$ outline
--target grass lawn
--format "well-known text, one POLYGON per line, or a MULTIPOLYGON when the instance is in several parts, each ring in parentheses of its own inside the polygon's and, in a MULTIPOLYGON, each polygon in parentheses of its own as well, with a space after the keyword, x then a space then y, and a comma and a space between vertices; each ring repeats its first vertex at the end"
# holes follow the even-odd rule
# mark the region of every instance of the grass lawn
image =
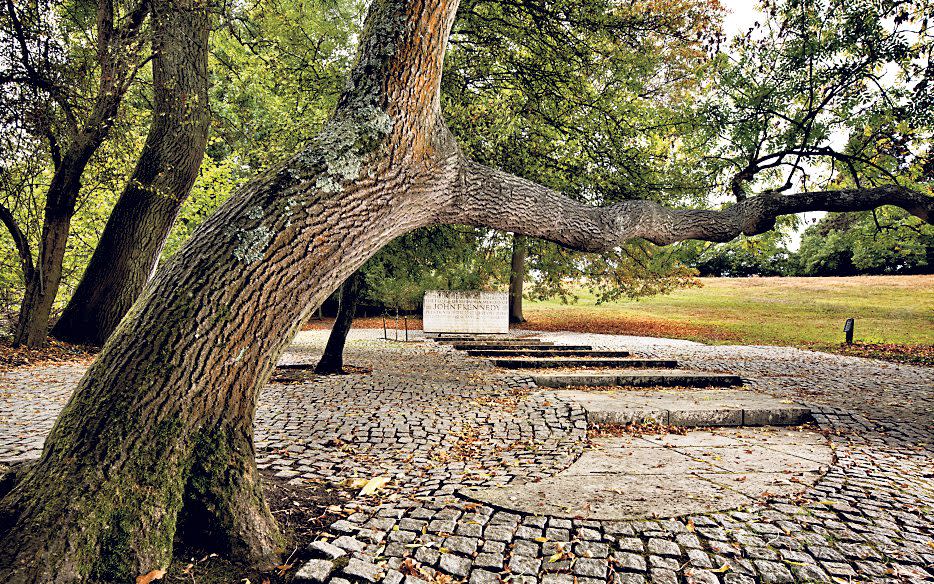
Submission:
POLYGON ((646 299, 597 305, 592 295, 584 293, 576 304, 565 305, 558 301, 526 302, 525 315, 529 322, 525 328, 545 330, 571 330, 682 338, 712 343, 769 344, 803 346, 837 350, 844 339, 843 324, 848 317, 855 318, 855 340, 863 344, 914 346, 922 352, 934 347, 934 276, 865 276, 846 278, 701 278, 702 286, 646 299))

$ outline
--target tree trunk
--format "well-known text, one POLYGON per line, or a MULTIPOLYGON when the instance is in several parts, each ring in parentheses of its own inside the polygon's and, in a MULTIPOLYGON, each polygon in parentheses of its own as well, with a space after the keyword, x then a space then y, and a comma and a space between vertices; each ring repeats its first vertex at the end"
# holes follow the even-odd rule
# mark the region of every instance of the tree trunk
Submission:
POLYGON ((151 276, 172 225, 196 178, 206 146, 209 124, 208 99, 208 42, 210 23, 208 4, 200 0, 154 2, 152 7, 153 39, 153 80, 155 103, 150 131, 136 167, 110 216, 99 243, 75 292, 52 331, 53 336, 62 340, 86 344, 103 344, 136 299, 151 276))
POLYGON ((363 278, 362 274, 358 271, 342 284, 340 290, 339 304, 337 314, 323 354, 314 371, 319 374, 343 374, 343 353, 347 337, 352 325, 359 297, 361 282, 363 278))
POLYGON ((523 313, 523 286, 526 273, 527 240, 523 235, 515 234, 513 238, 509 292, 509 322, 516 324, 526 322, 523 313))
MULTIPOLYGON (((259 392, 281 354, 311 310, 387 242, 418 227, 442 223, 486 224, 591 250, 607 249, 630 237, 724 237, 732 230, 765 227, 768 213, 853 203, 853 193, 803 194, 749 206, 758 196, 723 211, 666 210, 650 202, 630 202, 601 209, 588 207, 535 184, 467 161, 441 120, 439 88, 445 45, 456 10, 457 0, 375 0, 371 3, 354 68, 333 116, 309 147, 235 192, 153 279, 119 325, 83 378, 47 438, 41 458, 0 502, 0 579, 15 584, 26 582, 127 581, 168 564, 176 530, 183 540, 202 533, 190 530, 203 524, 217 550, 253 562, 273 557, 281 540, 263 499, 253 458, 252 425, 259 392)), ((864 191, 869 201, 893 200, 926 217, 933 206, 930 198, 908 191, 864 191)))
POLYGON ((35 269, 27 276, 24 296, 14 339, 14 345, 24 344, 31 348, 39 348, 46 344, 51 312, 61 281, 63 263, 71 222, 81 187, 81 177, 91 158, 109 134, 120 103, 135 73, 133 58, 136 54, 135 43, 149 4, 144 1, 127 16, 119 27, 114 26, 113 2, 102 0, 98 5, 97 23, 98 45, 97 50, 101 69, 98 91, 93 107, 82 127, 76 131, 57 164, 46 195, 43 224, 35 269))
MULTIPOLYGON (((47 193, 42 230, 36 266, 26 277, 25 290, 14 339, 14 346, 25 345, 30 348, 38 348, 46 345, 50 315, 60 284, 71 219, 74 214, 82 174, 90 158, 102 142, 107 132, 106 127, 88 127, 74 142, 54 174, 47 193)), ((100 123, 105 113, 101 112, 90 125, 100 123)))

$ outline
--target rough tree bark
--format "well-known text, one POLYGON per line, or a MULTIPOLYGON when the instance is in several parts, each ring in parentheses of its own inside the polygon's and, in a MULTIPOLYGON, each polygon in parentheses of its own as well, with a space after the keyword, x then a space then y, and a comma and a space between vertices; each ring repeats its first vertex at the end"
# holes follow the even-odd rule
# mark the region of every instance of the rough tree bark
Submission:
POLYGON ((523 285, 526 272, 525 264, 527 253, 527 241, 525 237, 516 233, 513 237, 513 243, 511 257, 511 266, 509 290, 509 321, 514 324, 523 323, 526 321, 523 314, 523 285))
POLYGON ((114 6, 110 0, 101 0, 98 6, 98 58, 100 66, 100 79, 97 97, 88 118, 71 138, 66 149, 56 159, 55 170, 47 191, 41 236, 35 267, 26 277, 24 296, 14 337, 14 344, 36 348, 46 345, 51 310, 61 282, 63 263, 70 227, 81 185, 81 177, 91 158, 109 134, 120 103, 134 74, 134 61, 127 57, 136 52, 129 47, 136 41, 148 7, 145 0, 130 14, 122 25, 116 26, 114 22, 114 6))
POLYGON ((652 203, 632 201, 601 209, 588 207, 535 184, 465 160, 440 117, 439 85, 445 48, 457 0, 374 0, 370 7, 356 63, 332 119, 309 147, 237 191, 158 273, 107 342, 49 433, 41 458, 0 502, 0 574, 4 582, 126 580, 168 564, 176 529, 181 540, 198 535, 197 525, 207 526, 219 550, 253 562, 273 556, 281 539, 262 497, 253 455, 252 426, 258 392, 285 347, 313 308, 389 240, 418 227, 442 223, 471 223, 550 239, 593 252, 637 236, 665 242, 698 237, 718 240, 767 228, 772 215, 823 208, 864 208, 893 202, 926 219, 933 207, 931 198, 903 189, 831 192, 748 200, 722 211, 670 211, 652 203))
POLYGON ((99 243, 79 284, 52 332, 54 337, 70 342, 102 345, 137 298, 153 272, 171 227, 196 178, 206 146, 210 119, 208 108, 208 42, 210 26, 209 5, 203 0, 157 0, 152 2, 154 107, 151 128, 136 167, 109 218, 99 243))
POLYGON ((335 320, 323 354, 314 371, 319 374, 343 374, 343 353, 347 337, 352 325, 359 297, 361 282, 363 277, 359 271, 353 274, 340 288, 339 305, 335 320))

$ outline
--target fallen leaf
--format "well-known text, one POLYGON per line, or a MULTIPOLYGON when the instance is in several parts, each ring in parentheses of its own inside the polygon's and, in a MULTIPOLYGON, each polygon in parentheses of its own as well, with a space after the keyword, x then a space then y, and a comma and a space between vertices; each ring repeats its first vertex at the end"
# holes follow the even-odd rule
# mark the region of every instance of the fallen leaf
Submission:
POLYGON ((149 584, 154 581, 162 579, 165 574, 167 570, 157 569, 149 572, 143 575, 137 576, 136 580, 136 584, 149 584))
POLYGON ((731 570, 731 566, 727 563, 720 567, 721 568, 711 570, 711 572, 716 573, 724 573, 730 570, 731 570))
POLYGON ((284 576, 293 566, 290 564, 282 564, 282 565, 275 566, 279 573, 280 577, 284 576))
POLYGON ((359 493, 359 496, 369 496, 374 494, 381 488, 388 484, 390 477, 380 476, 369 479, 359 493))

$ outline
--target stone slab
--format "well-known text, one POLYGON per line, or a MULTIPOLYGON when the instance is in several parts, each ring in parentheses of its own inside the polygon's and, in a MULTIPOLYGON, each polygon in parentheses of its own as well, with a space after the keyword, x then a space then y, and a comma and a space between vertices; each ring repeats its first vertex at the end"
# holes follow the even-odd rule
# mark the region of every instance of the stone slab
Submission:
POLYGON ((834 458, 824 436, 812 431, 781 431, 771 428, 749 428, 740 430, 696 431, 683 436, 596 438, 594 449, 588 450, 573 464, 559 474, 541 481, 499 488, 463 490, 462 496, 505 509, 541 515, 614 521, 656 517, 671 517, 724 510, 747 506, 768 497, 795 497, 824 474, 834 458), (785 448, 784 452, 775 451, 776 445, 785 448))
POLYGON ((647 370, 621 373, 601 371, 578 371, 566 373, 538 374, 532 376, 537 385, 544 387, 600 386, 670 387, 674 386, 693 387, 725 387, 741 385, 743 380, 738 376, 730 374, 663 370, 647 370))
POLYGON ((508 294, 501 292, 435 290, 425 292, 423 303, 423 332, 431 333, 509 333, 508 308, 508 294))
POLYGON ((678 367, 677 360, 657 359, 616 358, 589 357, 515 358, 500 358, 492 359, 493 364, 498 367, 512 369, 535 369, 573 367, 596 367, 608 369, 637 369, 670 368, 678 367))
POLYGON ((570 348, 562 346, 522 348, 514 349, 510 348, 496 349, 471 349, 466 351, 469 356, 500 357, 520 357, 524 356, 545 357, 586 357, 617 358, 630 357, 630 351, 605 351, 570 348))
POLYGON ((508 350, 541 351, 590 350, 593 348, 589 345, 563 345, 557 346, 550 342, 540 341, 529 342, 521 341, 497 341, 493 342, 484 342, 454 343, 453 346, 456 350, 468 351, 473 350, 508 350))
POLYGON ((739 389, 699 389, 695 390, 629 390, 605 391, 559 390, 554 393, 561 398, 579 403, 586 412, 589 424, 634 424, 652 422, 685 427, 718 426, 784 426, 799 425, 811 419, 809 408, 759 392, 739 389))

